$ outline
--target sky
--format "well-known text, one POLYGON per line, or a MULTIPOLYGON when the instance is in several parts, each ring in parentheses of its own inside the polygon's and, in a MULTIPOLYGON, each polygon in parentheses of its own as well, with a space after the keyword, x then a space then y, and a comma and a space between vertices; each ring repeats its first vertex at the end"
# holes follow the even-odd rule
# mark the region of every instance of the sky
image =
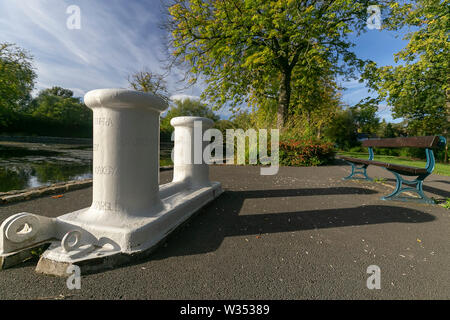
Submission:
MULTIPOLYGON (((38 77, 35 92, 54 86, 59 86, 73 90, 75 96, 83 97, 90 90, 102 88, 128 88, 127 76, 145 68, 157 73, 163 73, 164 43, 165 34, 159 26, 165 17, 160 0, 13 0, 0 0, 0 42, 10 42, 28 50, 32 55, 38 77), (71 10, 72 5, 78 6, 80 13, 79 28, 71 10), (67 26, 68 21, 72 29, 67 26)), ((394 33, 382 30, 372 29, 358 37, 352 36, 355 45, 354 50, 358 57, 375 61, 380 65, 394 65, 393 55, 405 46, 406 42, 400 38, 395 38, 394 33)), ((174 98, 199 97, 204 87, 202 83, 188 89, 183 89, 182 77, 179 72, 171 72, 166 79, 169 91, 174 98)), ((344 102, 353 105, 368 95, 367 88, 356 80, 340 83, 347 89, 342 92, 344 102)), ((392 122, 390 107, 381 104, 379 112, 380 117, 392 122)), ((219 113, 222 118, 228 118, 231 112, 222 109, 219 113)))

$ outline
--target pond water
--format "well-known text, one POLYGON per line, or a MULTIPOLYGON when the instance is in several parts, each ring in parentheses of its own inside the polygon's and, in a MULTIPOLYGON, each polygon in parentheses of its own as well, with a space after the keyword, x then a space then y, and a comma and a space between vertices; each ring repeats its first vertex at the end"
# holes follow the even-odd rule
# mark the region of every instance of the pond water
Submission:
POLYGON ((14 190, 20 190, 72 180, 78 180, 92 178, 92 147, 89 145, 73 145, 30 143, 4 142, 0 142, 0 192, 4 192, 14 190))
MULTIPOLYGON (((79 180, 92 178, 92 145, 78 145, 56 144, 33 143, 17 142, 4 142, 0 141, 0 192, 5 192, 13 190, 20 190, 73 180, 79 180)), ((172 165, 171 158, 171 152, 174 144, 170 142, 161 142, 160 149, 161 165, 172 165)))

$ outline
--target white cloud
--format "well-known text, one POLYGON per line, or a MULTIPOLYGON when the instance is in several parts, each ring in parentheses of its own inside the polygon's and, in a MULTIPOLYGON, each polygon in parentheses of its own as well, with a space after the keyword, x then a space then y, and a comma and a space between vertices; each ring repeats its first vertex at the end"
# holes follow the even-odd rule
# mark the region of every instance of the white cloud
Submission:
POLYGON ((176 94, 174 95, 173 95, 169 98, 173 101, 183 101, 187 99, 196 100, 200 100, 200 98, 199 96, 183 94, 176 94))
MULTIPOLYGON (((159 1, 144 2, 140 1, 103 0, 79 0, 75 1, 59 0, 24 0, 16 1, 0 0, 0 41, 12 42, 30 51, 34 58, 34 63, 38 75, 36 89, 51 87, 56 85, 71 89, 79 96, 93 89, 116 87, 128 87, 127 76, 132 73, 145 68, 158 73, 164 73, 161 61, 163 59, 162 42, 163 32, 158 28, 162 16, 159 1), (66 13, 67 6, 77 4, 81 11, 81 30, 69 30, 65 22, 70 15, 66 13)), ((179 76, 171 73, 167 79, 169 92, 176 93, 179 76)), ((190 89, 186 94, 199 95, 202 89, 198 86, 190 89)))

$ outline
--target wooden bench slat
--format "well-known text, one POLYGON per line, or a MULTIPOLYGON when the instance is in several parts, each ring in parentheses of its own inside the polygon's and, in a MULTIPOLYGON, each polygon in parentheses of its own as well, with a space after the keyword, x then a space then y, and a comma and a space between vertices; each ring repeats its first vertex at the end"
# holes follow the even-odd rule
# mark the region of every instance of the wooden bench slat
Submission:
POLYGON ((426 168, 422 168, 406 166, 402 165, 394 164, 389 164, 388 169, 392 170, 401 174, 408 175, 416 175, 427 174, 428 172, 426 168))
POLYGON ((417 175, 426 174, 428 169, 424 168, 413 167, 395 164, 382 162, 371 160, 355 158, 343 156, 339 156, 340 159, 355 163, 371 165, 382 167, 393 170, 399 173, 406 175, 417 175))
POLYGON ((383 162, 379 162, 371 160, 358 158, 354 158, 345 156, 336 156, 339 158, 343 160, 349 161, 354 163, 367 164, 375 164, 380 163, 378 164, 383 164, 383 162))
POLYGON ((439 136, 425 136, 421 137, 404 137, 394 138, 374 139, 370 139, 362 141, 362 146, 367 147, 407 147, 430 148, 435 148, 439 146, 440 139, 439 136))

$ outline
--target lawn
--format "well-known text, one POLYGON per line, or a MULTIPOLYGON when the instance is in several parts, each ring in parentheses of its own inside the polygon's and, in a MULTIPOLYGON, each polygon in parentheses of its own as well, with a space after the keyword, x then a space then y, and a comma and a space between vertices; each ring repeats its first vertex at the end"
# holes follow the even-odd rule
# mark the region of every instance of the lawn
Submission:
POLYGON ((161 156, 160 159, 160 166, 173 166, 173 163, 170 157, 165 157, 161 156))
MULTIPOLYGON (((377 156, 376 153, 374 160, 384 162, 386 162, 415 167, 420 167, 424 168, 426 165, 426 161, 421 161, 413 160, 406 158, 393 156, 381 155, 377 156)), ((443 175, 446 176, 450 176, 450 164, 436 163, 435 170, 434 168, 433 174, 443 175)), ((349 152, 339 151, 338 155, 348 156, 356 158, 368 159, 368 153, 356 152, 349 152)))

